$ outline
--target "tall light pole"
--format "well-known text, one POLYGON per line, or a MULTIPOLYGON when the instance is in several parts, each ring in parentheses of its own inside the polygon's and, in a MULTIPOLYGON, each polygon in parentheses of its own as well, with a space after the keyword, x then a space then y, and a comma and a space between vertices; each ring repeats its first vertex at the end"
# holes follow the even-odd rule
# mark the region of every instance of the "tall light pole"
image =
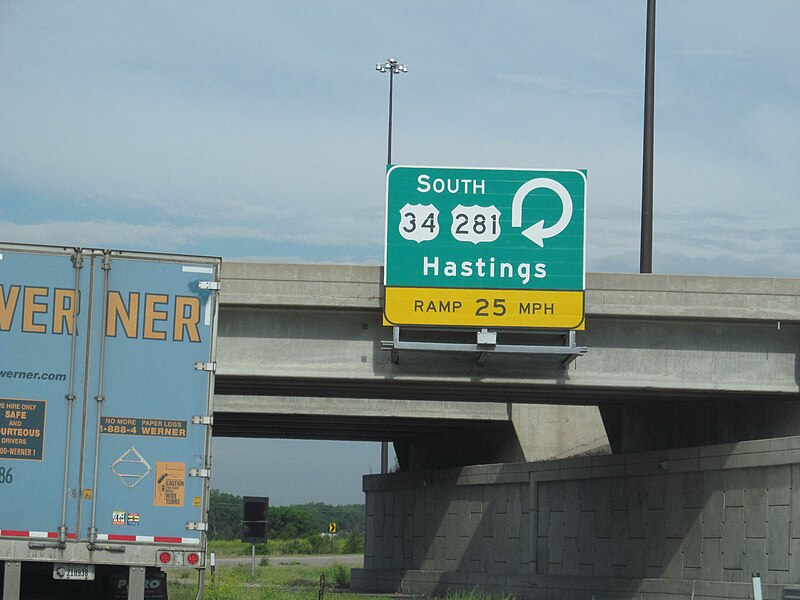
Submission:
MULTIPOLYGON (((388 58, 386 62, 376 64, 376 70, 382 73, 389 72, 390 83, 389 92, 388 123, 388 136, 387 165, 392 165, 392 125, 393 103, 393 79, 395 74, 404 73, 408 71, 407 66, 400 64, 395 58, 388 58)), ((381 443, 381 473, 384 474, 388 473, 388 442, 385 441, 381 443)))
POLYGON ((642 199, 640 254, 640 273, 652 273, 653 221, 653 146, 654 112, 655 58, 656 0, 647 0, 645 87, 643 158, 642 199))
POLYGON ((388 141, 387 164, 392 164, 391 154, 392 150, 392 114, 393 92, 393 79, 395 74, 403 73, 408 71, 407 66, 400 64, 395 58, 390 58, 384 63, 380 63, 376 64, 376 70, 382 73, 389 72, 390 81, 389 96, 388 123, 388 141))

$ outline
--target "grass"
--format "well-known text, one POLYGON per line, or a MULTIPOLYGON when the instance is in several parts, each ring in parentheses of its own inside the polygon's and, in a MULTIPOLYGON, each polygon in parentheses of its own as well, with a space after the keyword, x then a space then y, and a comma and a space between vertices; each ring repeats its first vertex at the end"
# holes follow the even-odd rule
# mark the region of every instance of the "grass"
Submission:
MULTIPOLYGON (((476 587, 470 590, 457 590, 448 592, 444 598, 444 600, 498 600, 497 596, 496 598, 476 587)), ((499 600, 515 600, 513 595, 508 595, 499 600)))
MULTIPOLYGON (((350 566, 335 564, 325 567, 302 565, 257 565, 255 579, 251 575, 251 565, 226 566, 217 568, 213 580, 207 572, 204 600, 303 600, 316 599, 319 586, 320 575, 324 574, 326 581, 326 594, 336 594, 336 600, 377 600, 376 597, 352 593, 340 586, 349 585, 350 566)), ((190 569, 177 569, 168 571, 169 600, 194 600, 197 589, 197 576, 195 571, 190 569)))
MULTIPOLYGON (((335 539, 331 542, 327 539, 315 540, 316 547, 312 546, 307 540, 298 539, 290 540, 270 540, 265 544, 256 544, 256 555, 278 555, 343 554, 347 552, 345 539, 335 539)), ((251 552, 251 545, 237 540, 215 540, 208 543, 209 552, 214 552, 219 557, 234 557, 249 556, 251 552)))
MULTIPOLYGON (((325 574, 326 582, 325 597, 329 600, 386 600, 386 596, 374 596, 352 593, 348 588, 350 580, 350 565, 333 564, 325 567, 304 565, 257 565, 255 578, 251 576, 251 564, 217 567, 213 580, 207 572, 204 600, 317 600, 321 574, 325 574)), ((169 600, 194 600, 197 592, 197 573, 191 569, 175 569, 168 572, 169 600)), ((513 596, 493 597, 477 588, 465 591, 460 590, 447 593, 444 600, 514 600, 513 596)))

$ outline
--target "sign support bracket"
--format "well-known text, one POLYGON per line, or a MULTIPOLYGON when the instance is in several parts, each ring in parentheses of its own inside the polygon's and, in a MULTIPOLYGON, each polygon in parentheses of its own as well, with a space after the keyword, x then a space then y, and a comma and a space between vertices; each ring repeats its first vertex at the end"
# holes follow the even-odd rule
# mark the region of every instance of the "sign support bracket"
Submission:
POLYGON ((483 366, 489 354, 523 354, 537 356, 543 359, 558 359, 562 368, 567 368, 577 357, 588 353, 588 347, 577 345, 577 338, 575 330, 538 330, 530 332, 516 332, 514 333, 558 338, 559 343, 547 344, 522 344, 518 343, 498 344, 496 338, 504 333, 482 329, 477 331, 477 339, 474 344, 447 340, 448 334, 458 333, 463 334, 466 330, 441 329, 404 328, 403 331, 424 331, 428 333, 434 331, 440 334, 443 339, 439 341, 401 339, 401 327, 393 326, 392 341, 385 340, 381 342, 381 349, 391 352, 391 362, 398 365, 400 351, 415 351, 461 353, 477 353, 477 366, 483 366))

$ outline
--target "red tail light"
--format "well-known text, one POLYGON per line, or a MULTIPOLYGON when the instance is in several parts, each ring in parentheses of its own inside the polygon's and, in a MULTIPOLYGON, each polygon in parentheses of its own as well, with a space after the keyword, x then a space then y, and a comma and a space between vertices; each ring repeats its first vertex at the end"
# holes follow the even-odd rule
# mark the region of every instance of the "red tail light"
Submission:
POLYGON ((198 564, 200 558, 198 554, 196 553, 189 553, 187 557, 187 561, 190 565, 194 565, 198 564))
POLYGON ((159 561, 163 564, 167 564, 171 562, 172 557, 170 552, 164 551, 158 555, 159 561))

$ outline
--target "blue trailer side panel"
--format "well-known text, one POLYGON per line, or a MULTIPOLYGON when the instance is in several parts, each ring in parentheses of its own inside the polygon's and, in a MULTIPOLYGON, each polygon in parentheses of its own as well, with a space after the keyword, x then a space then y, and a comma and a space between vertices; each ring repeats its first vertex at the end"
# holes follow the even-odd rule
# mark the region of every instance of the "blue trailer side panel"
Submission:
MULTIPOLYGON (((94 542, 205 548, 203 524, 207 507, 207 488, 213 372, 203 368, 214 361, 219 259, 121 252, 0 246, 0 504, 18 508, 0 511, 0 540, 55 538, 75 547, 80 560, 108 562, 109 558, 91 554, 94 542)), ((154 564, 156 552, 129 552, 124 563, 154 564)))
POLYGON ((210 362, 213 321, 213 295, 199 285, 216 279, 213 266, 113 258, 108 275, 107 303, 101 323, 105 336, 105 348, 96 344, 92 349, 92 363, 99 365, 92 377, 94 387, 93 399, 102 393, 103 402, 90 402, 87 413, 93 433, 99 424, 99 454, 95 454, 94 439, 87 439, 87 453, 97 457, 97 478, 94 482, 94 464, 84 469, 83 489, 92 489, 93 503, 85 503, 81 521, 96 528, 101 539, 146 538, 199 541, 198 532, 187 532, 186 524, 203 522, 204 479, 191 476, 191 470, 206 468, 207 426, 191 422, 209 413, 208 372, 194 368, 196 364, 210 362), (102 409, 98 422, 98 408, 102 409))
MULTIPOLYGON (((53 537, 62 525, 65 476, 77 477, 76 458, 79 453, 79 437, 72 435, 70 473, 66 471, 68 415, 73 412, 73 424, 80 421, 80 402, 67 400, 71 390, 79 392, 83 387, 84 358, 78 350, 72 360, 73 335, 77 346, 85 339, 87 311, 80 310, 81 299, 88 297, 88 278, 76 283, 72 251, 31 253, 0 250, 0 468, 3 474, 0 490, 0 503, 15 510, 0 510, 0 533, 17 532, 23 537, 53 537)), ((66 494, 66 524, 73 532, 77 515, 77 495, 66 494)))

